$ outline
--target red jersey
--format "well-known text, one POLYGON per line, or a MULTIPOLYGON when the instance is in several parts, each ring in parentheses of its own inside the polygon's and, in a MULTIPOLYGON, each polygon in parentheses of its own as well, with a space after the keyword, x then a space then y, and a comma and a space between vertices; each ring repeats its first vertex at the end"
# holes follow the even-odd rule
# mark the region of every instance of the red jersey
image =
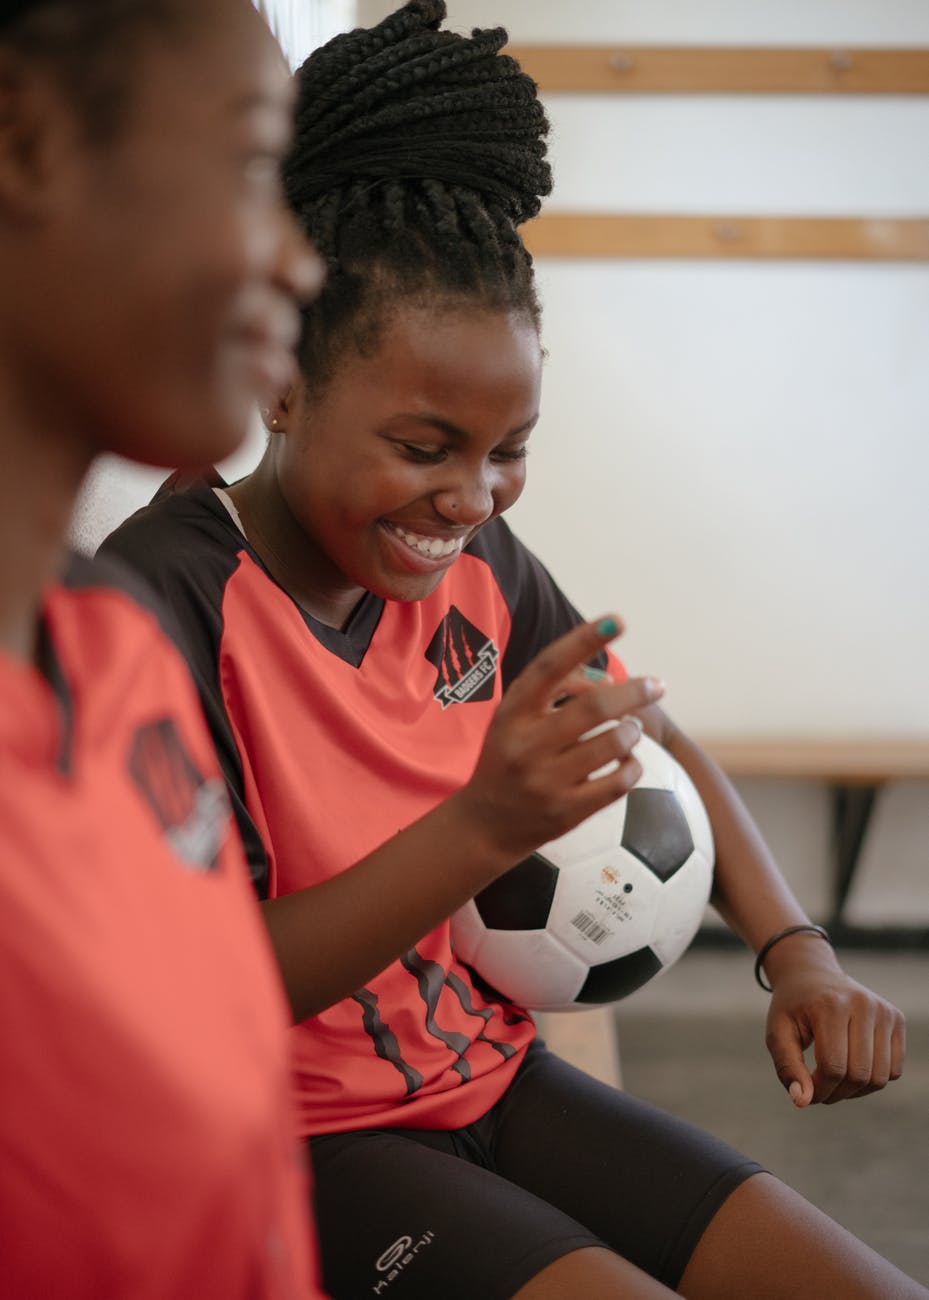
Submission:
POLYGON ((88 562, 79 560, 69 581, 46 592, 42 632, 43 671, 0 655, 0 1013, 4 1042, 0 1087, 0 1296, 76 1300, 300 1300, 322 1296, 307 1218, 307 1186, 289 1104, 284 1001, 231 822, 225 789, 190 676, 153 615, 88 562))
MULTIPOLYGON (((169 487, 107 539, 106 549, 127 559, 158 587, 180 622, 240 820, 256 886, 264 897, 274 897, 321 882, 358 861, 461 787, 473 771, 486 731, 506 685, 541 648, 580 618, 536 559, 515 539, 501 518, 484 527, 428 598, 415 603, 391 602, 367 593, 344 630, 329 628, 304 612, 270 576, 211 486, 200 482, 177 492, 169 487)), ((474 1121, 502 1096, 535 1031, 528 1013, 502 999, 456 959, 446 921, 356 993, 295 1028, 296 1087, 303 1132, 311 1134, 384 1126, 455 1128, 474 1121)), ((346 918, 345 943, 352 943, 351 919, 346 918)))

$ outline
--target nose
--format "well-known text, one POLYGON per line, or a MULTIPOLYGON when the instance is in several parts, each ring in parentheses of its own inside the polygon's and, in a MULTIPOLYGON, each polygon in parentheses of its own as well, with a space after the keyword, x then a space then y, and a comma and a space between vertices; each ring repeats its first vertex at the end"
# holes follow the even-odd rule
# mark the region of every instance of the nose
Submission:
POLYGON ((281 288, 301 302, 308 302, 317 296, 325 279, 325 264, 315 247, 305 236, 292 213, 282 205, 279 215, 278 250, 275 278, 281 288))
POLYGON ((491 467, 485 465, 472 472, 462 472, 456 476, 454 481, 433 494, 434 505, 438 513, 448 521, 472 527, 486 522, 494 513, 496 505, 495 495, 496 477, 491 467))

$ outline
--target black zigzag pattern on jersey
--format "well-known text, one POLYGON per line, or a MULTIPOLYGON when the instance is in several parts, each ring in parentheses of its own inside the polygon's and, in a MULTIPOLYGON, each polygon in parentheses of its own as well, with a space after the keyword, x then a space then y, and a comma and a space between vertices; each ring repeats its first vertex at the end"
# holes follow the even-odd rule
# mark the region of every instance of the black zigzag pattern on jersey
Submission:
MULTIPOLYGON (((483 1026, 474 1041, 481 1041, 489 1045, 506 1060, 515 1055, 516 1050, 511 1044, 488 1038, 484 1032, 493 1015, 490 1008, 475 1008, 471 1000, 470 991, 464 981, 451 970, 446 977, 445 983, 457 996, 462 1007, 467 1014, 476 1016, 484 1022, 483 1026)), ((526 1017, 519 1017, 506 1023, 518 1023, 526 1017)))
POLYGON ((363 1028, 371 1039, 377 1056, 393 1065, 405 1079, 407 1097, 416 1092, 423 1085, 423 1076, 405 1061, 401 1054, 397 1037, 380 1018, 377 995, 367 988, 363 988, 351 996, 361 1006, 363 1028))
POLYGON ((401 965, 416 978, 420 994, 426 1006, 425 1026, 429 1034, 440 1041, 451 1051, 456 1053, 457 1059, 451 1067, 460 1077, 463 1082, 471 1078, 470 1067, 464 1056, 471 1044, 467 1036, 456 1031, 447 1031, 437 1024, 435 1014, 441 992, 445 982, 445 970, 438 962, 423 958, 414 947, 401 958, 401 965))

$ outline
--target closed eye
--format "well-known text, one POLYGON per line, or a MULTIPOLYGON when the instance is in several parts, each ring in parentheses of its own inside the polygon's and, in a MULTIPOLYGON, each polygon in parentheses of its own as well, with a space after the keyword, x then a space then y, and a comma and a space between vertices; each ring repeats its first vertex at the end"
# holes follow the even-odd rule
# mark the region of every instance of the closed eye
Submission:
POLYGON ((492 453, 492 457, 498 461, 511 462, 516 462, 524 460, 528 457, 529 451, 528 444, 523 444, 518 447, 511 449, 498 448, 492 453))
POLYGON ((446 448, 438 448, 406 443, 401 443, 400 445, 409 458, 418 463, 429 464, 437 464, 442 462, 448 454, 446 448))

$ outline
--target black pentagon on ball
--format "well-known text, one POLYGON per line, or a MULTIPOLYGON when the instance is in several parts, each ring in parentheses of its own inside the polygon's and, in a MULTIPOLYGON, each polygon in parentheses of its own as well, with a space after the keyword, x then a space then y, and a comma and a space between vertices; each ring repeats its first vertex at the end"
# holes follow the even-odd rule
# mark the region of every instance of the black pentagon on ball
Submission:
POLYGON ((664 882, 671 878, 687 861, 694 849, 692 835, 679 800, 673 791, 650 789, 633 789, 628 795, 622 842, 623 847, 636 856, 664 882))
POLYGON ((522 930, 543 929, 547 924, 559 872, 558 868, 537 852, 529 856, 480 892, 474 900, 481 918, 489 929, 522 930))
POLYGON ((662 969, 662 963, 649 946, 619 958, 591 967, 583 985, 575 1000, 583 1004, 600 1004, 615 1001, 627 996, 641 987, 662 969))

